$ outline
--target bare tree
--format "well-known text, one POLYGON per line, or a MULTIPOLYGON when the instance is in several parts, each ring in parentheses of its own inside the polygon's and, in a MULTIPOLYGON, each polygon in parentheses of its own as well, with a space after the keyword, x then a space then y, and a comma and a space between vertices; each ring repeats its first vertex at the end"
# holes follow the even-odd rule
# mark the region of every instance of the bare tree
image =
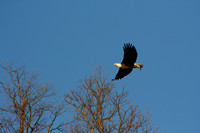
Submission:
POLYGON ((39 73, 28 73, 24 66, 16 67, 13 63, 6 66, 0 65, 0 71, 4 70, 5 74, 4 80, 0 81, 0 85, 1 99, 0 110, 0 128, 1 128, 0 132, 17 132, 22 133, 27 132, 25 133, 42 132, 47 131, 47 133, 54 131, 52 130, 57 130, 62 131, 62 126, 66 124, 62 122, 55 124, 56 119, 63 113, 65 112, 65 105, 54 102, 56 101, 51 100, 56 94, 51 84, 47 83, 42 83, 39 79, 39 73))
POLYGON ((77 89, 72 89, 68 95, 66 95, 65 99, 66 103, 72 107, 74 116, 75 122, 69 126, 66 130, 69 132, 79 133, 90 132, 109 133, 113 132, 124 133, 131 132, 131 133, 140 131, 146 133, 155 131, 151 126, 149 119, 150 115, 148 112, 143 114, 138 108, 138 106, 133 105, 128 102, 127 97, 128 93, 123 87, 120 92, 116 90, 114 83, 109 80, 102 72, 102 68, 98 67, 95 71, 94 74, 82 81, 77 89))

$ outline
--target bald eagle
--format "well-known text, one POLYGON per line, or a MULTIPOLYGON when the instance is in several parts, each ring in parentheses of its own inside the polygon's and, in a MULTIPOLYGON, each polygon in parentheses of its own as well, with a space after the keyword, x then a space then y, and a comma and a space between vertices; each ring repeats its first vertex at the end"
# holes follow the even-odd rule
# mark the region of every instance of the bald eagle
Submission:
POLYGON ((133 68, 139 68, 141 70, 143 66, 143 64, 135 64, 137 57, 138 54, 137 53, 136 49, 132 44, 128 43, 124 43, 123 49, 124 51, 124 57, 121 63, 115 63, 114 65, 120 68, 119 69, 119 70, 114 79, 111 79, 113 80, 111 81, 120 79, 126 76, 131 72, 133 68))

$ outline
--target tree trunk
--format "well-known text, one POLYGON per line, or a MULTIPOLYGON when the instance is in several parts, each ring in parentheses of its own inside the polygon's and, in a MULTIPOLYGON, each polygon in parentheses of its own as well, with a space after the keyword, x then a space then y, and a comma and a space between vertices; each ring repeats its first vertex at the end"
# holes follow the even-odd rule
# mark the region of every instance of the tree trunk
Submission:
POLYGON ((24 133, 24 122, 23 118, 21 118, 20 123, 20 129, 19 133, 24 133))

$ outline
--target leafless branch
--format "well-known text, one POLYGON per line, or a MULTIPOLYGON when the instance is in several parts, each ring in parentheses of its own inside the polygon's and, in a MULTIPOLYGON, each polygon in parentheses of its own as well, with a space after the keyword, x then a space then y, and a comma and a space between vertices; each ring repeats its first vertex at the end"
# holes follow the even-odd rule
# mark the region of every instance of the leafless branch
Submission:
POLYGON ((0 116, 0 120, 2 121, 5 114, 13 117, 8 118, 3 121, 12 121, 9 126, 8 124, 1 130, 12 131, 15 129, 15 132, 21 132, 19 133, 28 132, 35 132, 42 131, 46 128, 49 132, 56 129, 60 130, 65 123, 58 124, 57 128, 53 129, 52 128, 56 120, 63 112, 64 104, 60 104, 56 105, 50 101, 50 98, 56 94, 51 84, 47 83, 42 83, 39 79, 39 73, 31 73, 27 72, 27 70, 25 66, 16 67, 14 63, 12 63, 5 66, 0 65, 0 69, 5 71, 7 73, 7 77, 5 81, 0 81, 0 86, 2 93, 7 99, 7 104, 0 106, 0 111, 3 113, 0 116), (50 116, 53 116, 53 119, 50 119, 50 116), (49 120, 47 117, 49 114, 49 120))
POLYGON ((89 132, 98 132, 102 133, 107 132, 109 133, 114 132, 122 133, 123 132, 136 132, 140 128, 144 132, 150 132, 153 127, 145 125, 150 125, 149 114, 142 114, 137 105, 130 104, 127 98, 128 92, 123 87, 120 92, 116 90, 113 83, 102 73, 102 68, 100 67, 95 70, 94 74, 80 82, 80 84, 77 89, 73 89, 65 98, 65 102, 73 108, 75 113, 74 114, 76 122, 74 125, 71 125, 70 131, 85 132, 89 129, 89 132), (79 128, 80 125, 84 125, 85 128, 79 128))

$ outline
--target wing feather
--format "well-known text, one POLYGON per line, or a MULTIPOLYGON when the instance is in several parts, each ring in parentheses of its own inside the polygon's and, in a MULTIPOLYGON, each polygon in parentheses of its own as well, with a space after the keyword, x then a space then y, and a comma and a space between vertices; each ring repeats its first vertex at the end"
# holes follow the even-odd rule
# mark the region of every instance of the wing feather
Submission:
POLYGON ((133 68, 124 69, 120 68, 119 69, 119 70, 115 77, 116 78, 112 80, 117 80, 122 78, 129 74, 132 70, 133 68))
POLYGON ((134 66, 134 62, 135 63, 137 59, 137 54, 138 56, 136 49, 132 44, 128 43, 127 43, 123 45, 125 46, 123 48, 124 52, 124 56, 122 62, 124 64, 128 66, 134 66))

